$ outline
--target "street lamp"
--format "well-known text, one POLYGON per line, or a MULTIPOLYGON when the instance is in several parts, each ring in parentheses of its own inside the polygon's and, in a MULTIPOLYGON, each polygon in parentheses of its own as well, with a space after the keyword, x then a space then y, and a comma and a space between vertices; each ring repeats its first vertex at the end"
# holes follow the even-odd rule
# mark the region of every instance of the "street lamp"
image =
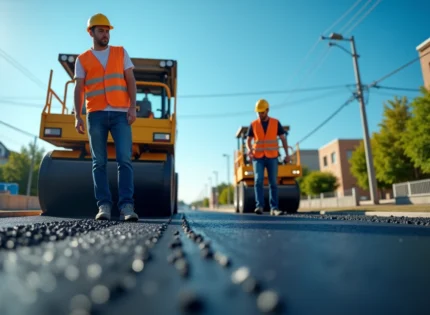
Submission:
POLYGON ((226 157, 227 163, 227 184, 228 188, 227 199, 227 204, 230 205, 230 183, 229 166, 230 162, 229 161, 229 155, 227 154, 223 154, 223 157, 226 157))
POLYGON ((373 204, 379 204, 379 199, 377 193, 377 187, 370 141, 367 118, 366 113, 364 101, 361 80, 358 63, 358 56, 356 52, 355 42, 354 35, 349 38, 345 38, 340 34, 336 33, 332 33, 329 37, 321 36, 322 40, 348 41, 351 43, 351 47, 352 53, 336 43, 330 42, 328 46, 336 46, 340 48, 346 52, 353 57, 353 63, 357 88, 357 94, 360 105, 361 118, 364 136, 364 143, 368 176, 370 196, 373 204))
POLYGON ((213 171, 213 172, 215 176, 215 195, 216 207, 217 209, 219 204, 218 201, 219 196, 218 185, 218 173, 217 171, 213 171))

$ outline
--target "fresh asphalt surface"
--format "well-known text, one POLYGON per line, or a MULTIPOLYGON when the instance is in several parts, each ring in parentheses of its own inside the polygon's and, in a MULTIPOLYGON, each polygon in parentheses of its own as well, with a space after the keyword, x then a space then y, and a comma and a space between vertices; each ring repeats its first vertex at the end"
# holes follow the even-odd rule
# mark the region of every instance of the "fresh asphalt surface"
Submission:
POLYGON ((260 314, 268 312, 284 314, 430 314, 430 220, 426 218, 396 218, 341 215, 292 215, 275 217, 267 215, 241 214, 184 210, 171 218, 144 219, 137 223, 103 222, 44 217, 0 218, 0 314, 183 314, 260 314))

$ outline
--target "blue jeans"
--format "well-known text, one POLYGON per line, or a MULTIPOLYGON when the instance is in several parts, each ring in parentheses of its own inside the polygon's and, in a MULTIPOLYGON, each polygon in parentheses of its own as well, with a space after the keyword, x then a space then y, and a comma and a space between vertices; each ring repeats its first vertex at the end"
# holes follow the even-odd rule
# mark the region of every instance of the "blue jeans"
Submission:
POLYGON ((267 169, 269 185, 269 193, 270 209, 278 209, 278 190, 277 186, 278 162, 278 158, 267 158, 265 157, 260 159, 253 159, 253 166, 255 177, 255 183, 254 187, 256 202, 256 207, 264 208, 265 204, 264 197, 264 172, 265 168, 267 169))
POLYGON ((116 155, 116 159, 118 166, 118 186, 119 192, 118 208, 121 209, 124 204, 134 204, 133 193, 134 195, 134 185, 133 170, 131 161, 132 145, 132 138, 131 127, 128 123, 126 112, 104 111, 96 111, 87 114, 87 125, 92 157, 92 172, 94 187, 94 192, 98 207, 104 204, 113 205, 111 193, 109 187, 107 172, 107 145, 108 133, 110 132, 115 143, 116 155))

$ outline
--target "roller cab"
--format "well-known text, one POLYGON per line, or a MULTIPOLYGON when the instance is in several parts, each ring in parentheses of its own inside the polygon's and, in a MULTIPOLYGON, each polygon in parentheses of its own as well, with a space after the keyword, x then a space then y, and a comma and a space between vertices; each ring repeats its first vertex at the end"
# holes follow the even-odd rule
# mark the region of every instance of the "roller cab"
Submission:
MULTIPOLYGON (((248 127, 240 127, 236 133, 237 143, 237 147, 234 158, 234 182, 235 186, 234 193, 234 204, 236 212, 245 213, 251 213, 255 210, 256 206, 254 188, 255 179, 253 166, 247 155, 246 142, 248 127)), ((279 206, 280 210, 290 213, 296 213, 299 207, 300 201, 300 189, 296 180, 302 173, 302 168, 300 164, 300 153, 297 145, 295 152, 291 146, 289 154, 291 159, 290 163, 286 164, 283 162, 280 154, 278 160, 278 175, 277 180, 278 190, 279 206)), ((265 169, 264 178, 264 189, 265 207, 264 211, 270 211, 269 196, 269 185, 267 171, 265 169)), ((279 140, 279 149, 283 151, 281 140, 279 140)), ((285 131, 289 131, 289 126, 283 126, 285 131)))
MULTIPOLYGON (((177 62, 172 60, 132 58, 137 88, 137 118, 132 127, 132 162, 134 173, 134 190, 135 210, 140 217, 151 216, 165 217, 177 213, 178 175, 175 169, 175 147, 177 132, 176 122, 177 62)), ((77 217, 94 217, 98 210, 94 193, 91 151, 87 133, 85 103, 82 107, 82 116, 85 126, 85 134, 80 134, 76 131, 73 109, 73 79, 76 54, 59 54, 59 61, 70 78, 65 85, 63 98, 59 96, 52 88, 53 71, 50 72, 46 103, 42 111, 39 137, 58 148, 47 153, 41 162, 38 181, 39 201, 44 214, 52 216, 77 217), (60 104, 53 107, 53 102, 60 104)), ((107 169, 114 208, 111 215, 120 216, 116 206, 118 199, 118 183, 115 144, 109 133, 107 149, 108 155, 107 169)))

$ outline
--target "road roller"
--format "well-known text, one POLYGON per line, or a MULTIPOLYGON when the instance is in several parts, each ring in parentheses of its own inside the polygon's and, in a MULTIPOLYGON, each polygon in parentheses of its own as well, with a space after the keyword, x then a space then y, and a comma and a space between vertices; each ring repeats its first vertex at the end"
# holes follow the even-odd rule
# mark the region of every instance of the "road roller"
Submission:
MULTIPOLYGON (((178 203, 178 174, 175 167, 175 145, 177 134, 177 119, 176 115, 177 101, 177 61, 161 59, 132 58, 137 89, 137 119, 132 125, 132 161, 134 173, 134 190, 135 210, 139 217, 165 217, 177 213, 178 203)), ((76 131, 73 110, 73 103, 67 108, 67 93, 70 85, 74 83, 74 67, 77 54, 66 54, 60 53, 58 60, 70 79, 65 84, 63 98, 52 89, 53 69, 50 73, 45 105, 42 112, 39 137, 57 148, 46 153, 41 162, 38 177, 38 196, 43 215, 63 217, 94 217, 98 211, 94 191, 92 172, 92 161, 88 133, 80 134, 76 131)), ((113 202, 112 217, 119 216, 117 205, 118 199, 118 175, 114 142, 109 132, 107 147, 108 159, 107 166, 108 180, 113 202)), ((87 132, 85 103, 82 107, 82 117, 87 132)))
MULTIPOLYGON (((238 129, 236 134, 237 142, 237 147, 234 158, 234 203, 235 211, 239 213, 253 213, 256 207, 254 184, 254 172, 252 162, 247 155, 246 142, 248 127, 243 126, 238 129)), ((297 144, 296 150, 289 146, 289 154, 291 159, 289 163, 285 163, 279 153, 278 164, 278 174, 277 179, 279 203, 279 209, 288 213, 297 213, 300 203, 300 189, 296 178, 302 175, 302 168, 300 162, 300 152, 297 144)), ((264 179, 264 193, 265 205, 264 212, 270 211, 269 196, 269 188, 267 171, 265 168, 264 179)), ((279 138, 279 149, 284 149, 279 138)), ((289 126, 283 126, 285 131, 289 132, 289 126)))

